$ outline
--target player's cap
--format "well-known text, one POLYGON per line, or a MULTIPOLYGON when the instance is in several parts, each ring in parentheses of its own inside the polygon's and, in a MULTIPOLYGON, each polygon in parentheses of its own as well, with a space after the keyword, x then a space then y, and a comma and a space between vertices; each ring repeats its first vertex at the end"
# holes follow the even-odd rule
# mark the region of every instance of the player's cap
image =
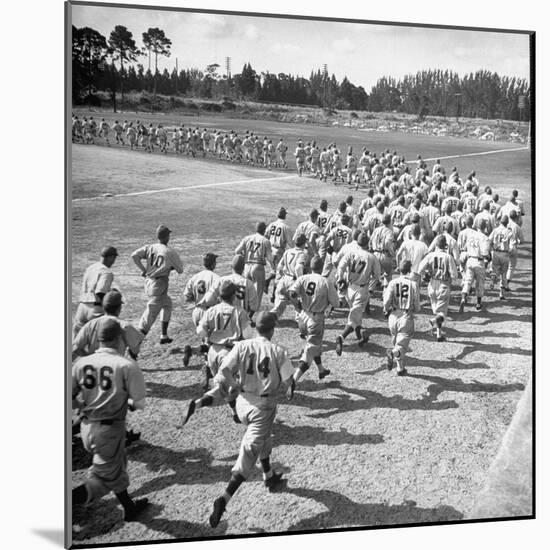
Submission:
POLYGON ((236 285, 232 282, 228 280, 224 280, 221 285, 219 293, 220 293, 221 298, 227 300, 227 299, 231 299, 234 295, 237 289, 236 285))
POLYGON ((505 213, 501 218, 501 224, 506 225, 508 224, 509 220, 508 216, 505 213))
POLYGON ((301 246, 305 245, 307 241, 307 239, 306 235, 302 233, 303 234, 298 235, 295 242, 296 246, 300 247, 301 246))
POLYGON ((259 332, 266 332, 276 327, 277 321, 277 315, 273 312, 265 311, 261 311, 257 316, 256 323, 256 327, 259 332))
POLYGON ((213 253, 209 252, 203 255, 203 265, 207 266, 213 264, 219 256, 213 253))
POLYGON ((315 256, 311 259, 310 264, 311 270, 314 272, 319 272, 323 269, 324 265, 324 260, 318 256, 315 256))
POLYGON ((360 247, 365 248, 368 246, 368 242, 369 242, 368 236, 366 232, 361 232, 357 239, 357 242, 360 247))
POLYGON ((328 203, 326 199, 323 199, 320 203, 320 208, 325 209, 328 207, 328 203))
POLYGON ((352 204, 353 202, 353 197, 354 196, 350 195, 346 198, 346 203, 348 204, 352 204))
POLYGON ((410 273, 412 265, 411 261, 409 260, 402 260, 399 265, 399 269, 401 273, 405 274, 410 273))
POLYGON ((420 221, 420 217, 419 213, 415 212, 412 216, 411 219, 412 223, 418 223, 420 221))
POLYGON ((282 207, 279 209, 278 216, 279 218, 283 218, 286 217, 287 212, 286 208, 282 207))
POLYGON ((157 238, 163 238, 168 237, 171 232, 171 230, 166 226, 162 224, 157 227, 156 232, 157 238))
POLYGON ((261 221, 256 224, 256 232, 257 232, 263 235, 264 234, 266 229, 266 225, 265 222, 261 221))
POLYGON ((116 339, 121 333, 121 327, 118 321, 110 317, 104 316, 106 317, 101 317, 98 323, 98 338, 100 342, 110 342, 116 339))
POLYGON ((244 270, 245 261, 244 257, 240 255, 236 255, 233 257, 232 264, 232 269, 238 272, 242 272, 243 268, 244 270))
POLYGON ((389 214, 385 214, 382 219, 382 223, 385 225, 389 225, 391 222, 391 216, 389 214))
POLYGON ((118 253, 116 248, 112 246, 107 246, 102 249, 101 253, 101 257, 118 256, 118 253))
POLYGON ((439 235, 437 238, 436 242, 436 246, 441 249, 444 249, 447 245, 447 241, 444 235, 439 235))
POLYGON ((348 225, 351 220, 351 218, 349 215, 345 214, 344 213, 341 217, 341 223, 344 225, 348 225))
POLYGON ((104 295, 102 302, 103 308, 106 310, 115 308, 123 304, 122 296, 120 292, 113 290, 111 290, 104 295))

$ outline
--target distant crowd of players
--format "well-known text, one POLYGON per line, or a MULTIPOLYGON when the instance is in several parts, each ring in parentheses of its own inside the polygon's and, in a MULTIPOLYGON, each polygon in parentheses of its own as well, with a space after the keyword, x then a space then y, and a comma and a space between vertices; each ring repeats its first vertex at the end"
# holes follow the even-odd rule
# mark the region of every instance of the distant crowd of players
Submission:
MULTIPOLYGON (((405 357, 415 330, 415 315, 420 309, 421 286, 426 285, 432 314, 430 324, 437 342, 445 340, 444 327, 454 283, 459 282, 458 314, 463 312, 472 293, 476 296, 475 310, 481 310, 488 275, 490 290, 497 284, 499 298, 505 301, 517 263, 518 247, 525 240, 521 229, 524 209, 515 189, 503 203, 490 186, 481 187, 474 171, 462 179, 455 167, 448 174, 438 160, 430 169, 419 154, 413 171, 403 156, 385 150, 379 156, 365 149, 358 161, 349 148, 344 164, 335 145, 321 148, 299 141, 295 153, 297 171, 358 185, 362 178, 370 187, 358 206, 351 195, 331 210, 325 199, 292 232, 286 222, 287 210, 282 207, 272 223, 258 222, 255 232, 243 238, 236 248, 231 273, 219 277, 215 272, 218 255, 210 251, 203 256, 204 268, 188 280, 182 298, 193 305, 192 317, 198 340, 183 347, 183 367, 187 367, 193 356, 204 357, 206 365, 205 393, 189 402, 183 415, 182 426, 201 408, 224 400, 230 405, 234 421, 248 426, 226 491, 214 501, 210 524, 216 527, 230 498, 260 460, 266 486, 272 491, 283 482, 282 474, 270 468, 271 432, 276 410, 276 395, 282 385, 291 399, 297 382, 314 363, 321 381, 332 372, 322 362, 325 319, 340 307, 347 311, 347 319, 333 346, 337 355, 343 354, 345 338, 354 333, 360 346, 368 351, 370 294, 381 291, 383 315, 387 318, 392 341, 383 364, 401 376, 406 376, 405 357), (272 342, 276 323, 288 306, 293 307, 303 351, 297 364, 292 364, 285 349, 272 342), (256 327, 259 336, 245 340, 244 331, 249 326, 256 327), (265 294, 272 305, 261 306, 265 294)), ((90 444, 89 427, 94 422, 124 421, 127 407, 123 405, 113 417, 106 394, 119 391, 135 410, 145 399, 143 378, 135 362, 141 343, 160 314, 161 318, 161 345, 173 342, 168 332, 173 306, 167 287, 171 271, 183 273, 183 263, 177 252, 168 246, 171 231, 163 224, 157 228, 157 242, 137 249, 131 256, 144 281, 148 301, 137 328, 118 319, 122 305, 122 294, 112 289, 114 275, 110 269, 119 253, 114 247, 104 248, 101 260, 86 270, 73 330, 73 394, 83 422, 83 443, 96 456, 98 447, 90 444), (106 347, 116 373, 116 362, 141 380, 136 385, 113 384, 113 372, 104 370, 106 347), (91 355, 99 354, 97 373, 91 355)), ((286 167, 286 148, 247 132, 244 136, 175 128, 171 137, 175 152, 194 155, 210 153, 236 161, 286 167)), ((72 495, 79 504, 114 490, 131 520, 147 503, 128 500, 127 485, 123 447, 115 457, 93 461, 88 482, 72 495)), ((111 129, 102 121, 96 134, 108 139, 110 129, 120 144, 167 152, 168 132, 161 126, 116 122, 111 129)), ((74 130, 74 139, 92 142, 96 136, 86 118, 74 130)), ((118 438, 125 436, 119 427, 118 438)))

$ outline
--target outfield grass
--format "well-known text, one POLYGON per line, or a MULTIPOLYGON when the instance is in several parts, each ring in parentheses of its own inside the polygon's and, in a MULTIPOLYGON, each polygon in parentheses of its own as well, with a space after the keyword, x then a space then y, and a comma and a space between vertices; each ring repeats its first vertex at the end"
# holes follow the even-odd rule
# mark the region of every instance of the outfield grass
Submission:
MULTIPOLYGON (((171 293, 175 306, 172 333, 176 340, 168 348, 158 345, 158 322, 142 348, 139 362, 145 373, 149 398, 146 412, 130 415, 129 426, 142 431, 142 441, 129 449, 131 493, 149 497, 153 504, 140 523, 123 525, 114 497, 108 497, 84 510, 75 510, 74 540, 95 543, 329 528, 463 519, 469 513, 528 378, 531 364, 532 279, 531 244, 523 245, 511 298, 500 303, 497 291, 489 292, 483 312, 469 311, 458 317, 456 295, 452 302, 446 343, 436 343, 430 333, 425 292, 408 366, 411 377, 399 378, 379 366, 390 340, 386 322, 381 313, 380 294, 374 294, 372 316, 365 321, 372 334, 368 347, 362 351, 350 338, 340 359, 333 350, 334 339, 345 323, 343 311, 327 322, 323 358, 334 374, 320 384, 313 372, 306 374, 293 403, 282 402, 275 428, 274 462, 289 475, 287 492, 267 494, 257 473, 232 500, 222 522, 214 531, 206 524, 212 500, 224 489, 244 429, 232 423, 227 406, 200 411, 182 431, 175 430, 189 398, 200 394, 200 365, 194 358, 188 370, 181 370, 181 349, 186 342, 196 342, 188 308, 181 297, 186 279, 200 269, 201 255, 208 250, 220 254, 217 273, 228 273, 233 250, 243 236, 252 232, 257 220, 271 221, 282 204, 289 209, 288 223, 293 229, 322 198, 328 199, 331 210, 350 193, 359 201, 366 192, 349 192, 345 186, 334 186, 314 180, 216 161, 153 155, 117 148, 73 145, 71 186, 73 199, 228 182, 236 184, 169 191, 156 194, 72 201, 72 290, 74 311, 83 272, 107 243, 117 246, 120 255, 114 266, 115 284, 124 294, 123 318, 137 322, 145 304, 142 282, 129 256, 135 248, 154 240, 154 229, 161 221, 173 229, 172 244, 184 258, 184 275, 171 277, 171 293)), ((501 144, 398 134, 380 134, 266 123, 260 129, 272 138, 284 130, 289 141, 298 137, 371 147, 375 150, 396 149, 412 159, 420 152, 426 158, 506 148, 501 144)), ((462 173, 475 168, 482 185, 491 184, 503 195, 518 187, 526 207, 525 230, 530 241, 529 152, 519 151, 444 161, 446 168, 456 165, 462 173)), ((274 337, 297 358, 302 345, 288 309, 274 337)), ((73 483, 82 480, 87 459, 78 451, 74 458, 73 483)))

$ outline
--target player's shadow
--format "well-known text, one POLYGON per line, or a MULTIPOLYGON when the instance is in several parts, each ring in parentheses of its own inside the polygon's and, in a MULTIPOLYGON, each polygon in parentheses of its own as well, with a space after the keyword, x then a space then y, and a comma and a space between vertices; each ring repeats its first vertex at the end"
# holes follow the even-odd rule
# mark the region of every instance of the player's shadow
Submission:
POLYGON ((147 381, 146 384, 148 397, 160 398, 165 399, 181 401, 187 401, 193 398, 197 398, 202 396, 204 392, 200 383, 193 384, 188 386, 174 386, 169 384, 149 381, 147 381))
POLYGON ((467 341, 455 340, 456 343, 465 344, 461 352, 453 357, 452 359, 456 361, 463 359, 470 354, 476 352, 510 355, 511 354, 515 355, 532 356, 532 351, 524 348, 516 347, 511 348, 509 347, 504 347, 498 344, 488 344, 482 343, 470 344, 471 340, 467 341))
POLYGON ((218 536, 223 535, 227 529, 227 521, 222 521, 214 531, 207 523, 197 523, 184 520, 185 519, 177 520, 168 519, 161 517, 157 517, 164 507, 154 504, 140 515, 137 521, 145 526, 150 530, 168 535, 173 539, 184 539, 201 537, 218 536))
POLYGON ((99 499, 91 502, 88 506, 74 505, 72 511, 72 535, 73 541, 82 541, 89 538, 103 535, 111 532, 117 527, 122 527, 123 515, 122 509, 113 494, 111 497, 99 499))
POLYGON ((481 392, 482 393, 503 393, 521 391, 525 389, 525 385, 518 383, 507 384, 485 383, 476 381, 470 382, 465 382, 458 378, 450 379, 432 375, 416 374, 410 372, 409 377, 424 380, 431 383, 425 391, 429 399, 436 402, 440 394, 444 392, 473 393, 481 392))
POLYGON ((370 390, 361 390, 347 387, 334 380, 331 387, 340 390, 345 393, 334 393, 328 398, 324 398, 300 394, 298 389, 292 403, 296 406, 307 408, 316 411, 307 415, 312 418, 329 418, 337 414, 381 408, 387 408, 401 410, 444 410, 454 408, 458 408, 458 404, 453 400, 435 401, 426 395, 419 399, 408 399, 400 395, 386 396, 370 390), (360 399, 352 399, 351 394, 360 397, 360 399))
POLYGON ((410 501, 397 505, 393 505, 381 503, 363 503, 354 501, 340 493, 325 489, 287 488, 285 492, 292 494, 298 497, 316 501, 326 509, 314 515, 300 520, 289 527, 287 531, 304 531, 345 527, 384 525, 399 525, 413 523, 423 523, 457 521, 463 519, 463 513, 450 506, 443 505, 432 508, 426 508, 418 507, 415 502, 410 501))
POLYGON ((379 444, 384 442, 384 437, 380 434, 351 434, 344 427, 337 431, 330 431, 323 427, 311 426, 289 426, 281 422, 276 422, 273 427, 273 431, 275 438, 275 446, 287 445, 313 446, 322 445, 334 446, 339 445, 352 445, 379 444))
POLYGON ((150 471, 159 473, 159 475, 144 483, 138 490, 133 493, 137 497, 160 491, 168 487, 180 485, 216 483, 227 478, 229 473, 228 466, 222 466, 212 465, 214 458, 211 452, 204 448, 199 448, 182 451, 177 451, 161 446, 145 442, 139 446, 128 451, 128 460, 144 463, 150 471))

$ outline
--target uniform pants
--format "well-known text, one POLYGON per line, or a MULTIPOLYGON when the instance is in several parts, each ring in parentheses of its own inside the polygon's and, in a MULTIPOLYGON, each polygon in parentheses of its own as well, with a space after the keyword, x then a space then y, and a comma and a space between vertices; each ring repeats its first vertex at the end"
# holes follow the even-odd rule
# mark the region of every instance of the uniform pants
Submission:
POLYGON ((288 290, 293 283, 294 283, 294 279, 290 276, 284 275, 278 282, 276 288, 275 295, 275 299, 274 306, 271 311, 276 314, 279 319, 281 317, 290 301, 288 297, 288 290))
POLYGON ((350 309, 348 317, 348 325, 351 325, 354 329, 362 324, 363 313, 369 300, 369 289, 368 285, 361 286, 355 285, 350 285, 347 290, 347 294, 346 296, 350 309))
POLYGON ((476 258, 469 258, 466 263, 466 269, 462 291, 462 293, 469 294, 470 288, 475 280, 476 292, 477 297, 483 297, 484 292, 486 269, 483 261, 476 258))
POLYGON ((257 295, 257 303, 250 306, 255 305, 252 309, 255 311, 259 311, 265 287, 265 267, 263 264, 251 263, 247 263, 245 267, 243 275, 247 278, 253 282, 257 295))
POLYGON ((508 253, 503 251, 495 251, 493 254, 492 264, 494 275, 500 278, 501 286, 506 286, 506 282, 507 274, 509 270, 510 258, 508 253))
POLYGON ((172 300, 168 294, 164 294, 159 296, 152 296, 148 302, 140 320, 138 328, 143 332, 147 334, 151 328, 160 312, 161 314, 161 322, 169 322, 171 318, 172 308, 172 300))
POLYGON ((511 280, 516 269, 517 263, 517 256, 518 258, 517 250, 514 250, 509 252, 509 264, 508 269, 506 274, 506 278, 507 280, 511 280))
POLYGON ((259 408, 253 405, 243 397, 240 394, 237 399, 236 406, 237 413, 242 423, 247 428, 242 440, 237 460, 232 470, 232 474, 240 474, 243 478, 247 479, 250 475, 258 459, 261 460, 270 457, 272 450, 272 428, 276 413, 276 404, 266 408, 259 408))
POLYGON ((112 425, 104 425, 99 422, 90 422, 84 419, 81 424, 81 437, 85 450, 93 454, 92 465, 88 471, 86 483, 90 501, 102 497, 110 492, 119 493, 127 489, 129 485, 129 480, 127 472, 127 461, 125 448, 126 434, 126 425, 124 420, 114 421, 112 425))
POLYGON ((393 258, 389 255, 385 253, 381 252, 374 252, 374 256, 379 260, 381 269, 381 273, 384 278, 384 286, 387 286, 392 277, 393 265, 393 258))
POLYGON ((323 312, 319 313, 309 312, 303 310, 297 315, 297 320, 300 331, 306 335, 306 345, 299 360, 310 366, 315 357, 320 357, 322 352, 322 343, 324 332, 324 327, 325 317, 323 312))
POLYGON ((410 341, 414 333, 415 328, 414 323, 414 317, 402 311, 390 313, 388 321, 390 333, 392 337, 393 352, 398 352, 398 354, 402 359, 408 350, 410 341))
POLYGON ((216 344, 211 344, 207 355, 208 367, 214 377, 217 373, 224 357, 228 354, 230 350, 226 347, 222 345, 216 344))
POLYGON ((192 320, 195 327, 196 329, 199 325, 199 324, 206 312, 206 310, 200 307, 195 307, 192 312, 192 320))
POLYGON ((435 279, 431 279, 428 285, 428 294, 431 304, 432 310, 434 314, 440 314, 447 315, 451 292, 451 287, 449 282, 435 279))
POLYGON ((89 321, 94 318, 101 316, 104 312, 102 305, 99 304, 79 302, 75 315, 73 327, 73 339, 75 338, 82 327, 89 321))

